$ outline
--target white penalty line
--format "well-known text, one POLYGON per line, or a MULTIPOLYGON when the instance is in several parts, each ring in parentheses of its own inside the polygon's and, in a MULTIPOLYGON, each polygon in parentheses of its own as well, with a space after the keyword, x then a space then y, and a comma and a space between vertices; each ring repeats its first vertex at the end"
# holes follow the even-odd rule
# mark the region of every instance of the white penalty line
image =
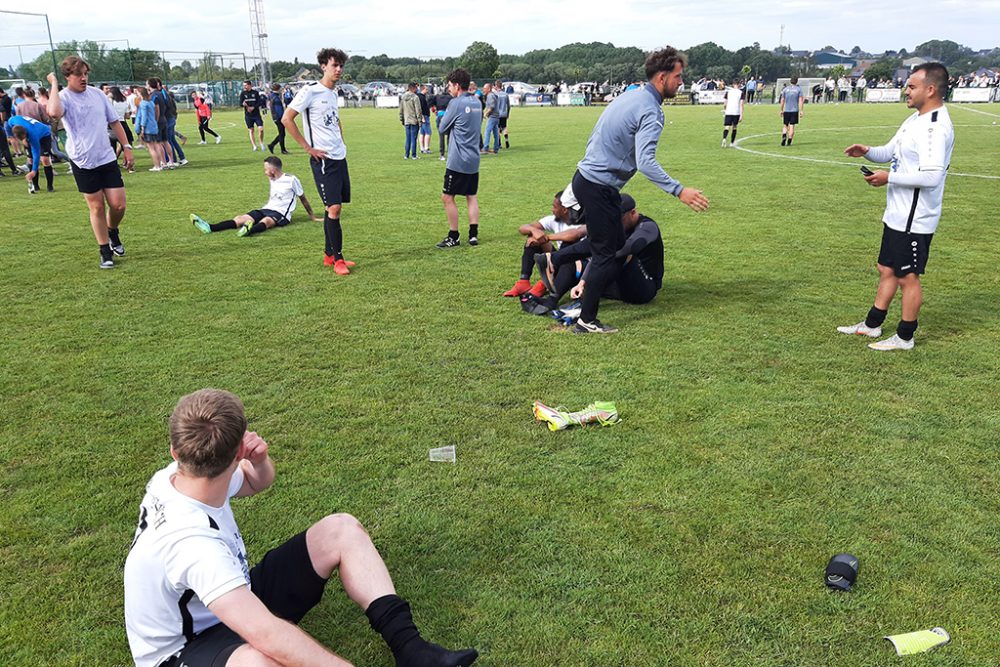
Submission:
MULTIPOLYGON (((772 136, 777 137, 780 133, 764 133, 742 137, 732 144, 735 149, 756 155, 791 160, 839 166, 857 167, 859 163, 823 159, 768 152, 742 147, 741 142, 753 139, 772 136)), ((863 127, 839 128, 813 128, 808 132, 829 131, 837 131, 879 129, 896 129, 896 126, 865 126, 863 127)), ((949 171, 947 175, 974 178, 989 180, 1000 180, 1000 176, 976 174, 949 171)), ((985 125, 955 125, 955 127, 992 127, 985 125)))
POLYGON ((990 117, 1000 118, 1000 114, 997 114, 963 106, 953 105, 949 105, 949 109, 956 108, 966 111, 983 115, 990 117))

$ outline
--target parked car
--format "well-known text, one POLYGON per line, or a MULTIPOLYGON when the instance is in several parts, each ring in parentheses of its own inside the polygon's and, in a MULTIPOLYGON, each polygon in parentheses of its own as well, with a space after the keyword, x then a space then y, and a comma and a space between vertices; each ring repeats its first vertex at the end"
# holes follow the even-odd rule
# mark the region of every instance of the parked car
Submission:
POLYGON ((349 100, 360 100, 362 90, 353 84, 347 83, 339 83, 336 87, 339 95, 349 100))
POLYGON ((538 87, 523 82, 515 81, 509 81, 502 84, 505 90, 512 87, 514 93, 522 95, 527 94, 537 94, 539 91, 538 87))
POLYGON ((366 84, 361 90, 362 99, 373 99, 374 97, 386 95, 393 95, 397 94, 396 87, 391 83, 384 81, 373 81, 366 84))

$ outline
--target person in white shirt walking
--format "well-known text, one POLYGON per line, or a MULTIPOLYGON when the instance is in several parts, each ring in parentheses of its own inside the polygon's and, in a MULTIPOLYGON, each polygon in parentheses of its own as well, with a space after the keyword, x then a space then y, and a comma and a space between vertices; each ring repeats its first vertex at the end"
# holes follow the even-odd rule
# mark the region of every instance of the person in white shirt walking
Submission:
POLYGON ((734 80, 730 88, 726 90, 725 97, 724 120, 724 128, 722 142, 721 146, 724 148, 731 144, 729 142, 735 143, 738 124, 742 121, 744 106, 744 92, 740 88, 738 80, 734 80), (730 129, 732 133, 731 140, 729 136, 730 129))
POLYGON ((954 131, 948 110, 942 102, 948 96, 948 70, 938 62, 916 66, 907 83, 905 93, 907 107, 917 110, 903 124, 888 144, 876 148, 854 143, 844 151, 849 157, 863 157, 875 163, 892 162, 889 171, 879 170, 865 176, 865 180, 874 187, 888 186, 882 242, 877 265, 880 277, 874 303, 865 320, 851 326, 837 327, 840 333, 878 338, 889 307, 897 291, 901 289, 901 318, 895 335, 868 345, 875 350, 908 350, 913 348, 922 298, 920 275, 924 273, 932 238, 940 220, 945 182, 954 144, 954 131))

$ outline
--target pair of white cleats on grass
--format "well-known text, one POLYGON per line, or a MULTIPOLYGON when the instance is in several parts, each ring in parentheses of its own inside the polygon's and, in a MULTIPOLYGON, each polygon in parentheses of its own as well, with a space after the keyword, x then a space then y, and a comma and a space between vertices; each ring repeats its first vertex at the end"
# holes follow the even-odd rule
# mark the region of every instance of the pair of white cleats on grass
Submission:
MULTIPOLYGON (((914 346, 914 342, 912 339, 908 341, 900 338, 897 333, 888 338, 868 344, 868 348, 881 351, 900 350, 911 350, 914 346)), ((882 335, 882 331, 881 327, 872 328, 867 326, 864 321, 854 325, 837 327, 837 331, 844 334, 853 335, 859 335, 873 338, 877 338, 882 335)))

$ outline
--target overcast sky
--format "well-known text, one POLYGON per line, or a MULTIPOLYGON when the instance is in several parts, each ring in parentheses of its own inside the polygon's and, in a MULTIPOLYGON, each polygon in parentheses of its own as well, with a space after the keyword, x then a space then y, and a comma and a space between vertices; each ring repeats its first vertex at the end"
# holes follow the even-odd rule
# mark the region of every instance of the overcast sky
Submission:
MULTIPOLYGON (((271 60, 311 60, 320 46, 337 46, 353 54, 428 57, 457 56, 474 40, 488 41, 501 53, 520 54, 533 49, 557 47, 568 43, 598 41, 649 49, 669 43, 681 49, 710 40, 732 50, 758 41, 765 49, 778 45, 784 24, 784 43, 795 49, 817 49, 829 44, 848 51, 855 45, 872 52, 912 47, 929 39, 950 39, 978 50, 1000 45, 1000 0, 918 0, 905 3, 869 0, 714 0, 681 3, 662 0, 578 0, 567 2, 517 0, 450 3, 429 1, 367 0, 344 2, 309 0, 264 1, 271 60)), ((173 0, 169 2, 86 2, 63 0, 12 3, 0 0, 0 9, 48 12, 54 41, 129 39, 131 47, 165 51, 228 51, 252 53, 248 2, 244 0, 173 0)), ((16 65, 17 51, 8 45, 45 41, 44 20, 0 14, 0 63, 16 65)))

